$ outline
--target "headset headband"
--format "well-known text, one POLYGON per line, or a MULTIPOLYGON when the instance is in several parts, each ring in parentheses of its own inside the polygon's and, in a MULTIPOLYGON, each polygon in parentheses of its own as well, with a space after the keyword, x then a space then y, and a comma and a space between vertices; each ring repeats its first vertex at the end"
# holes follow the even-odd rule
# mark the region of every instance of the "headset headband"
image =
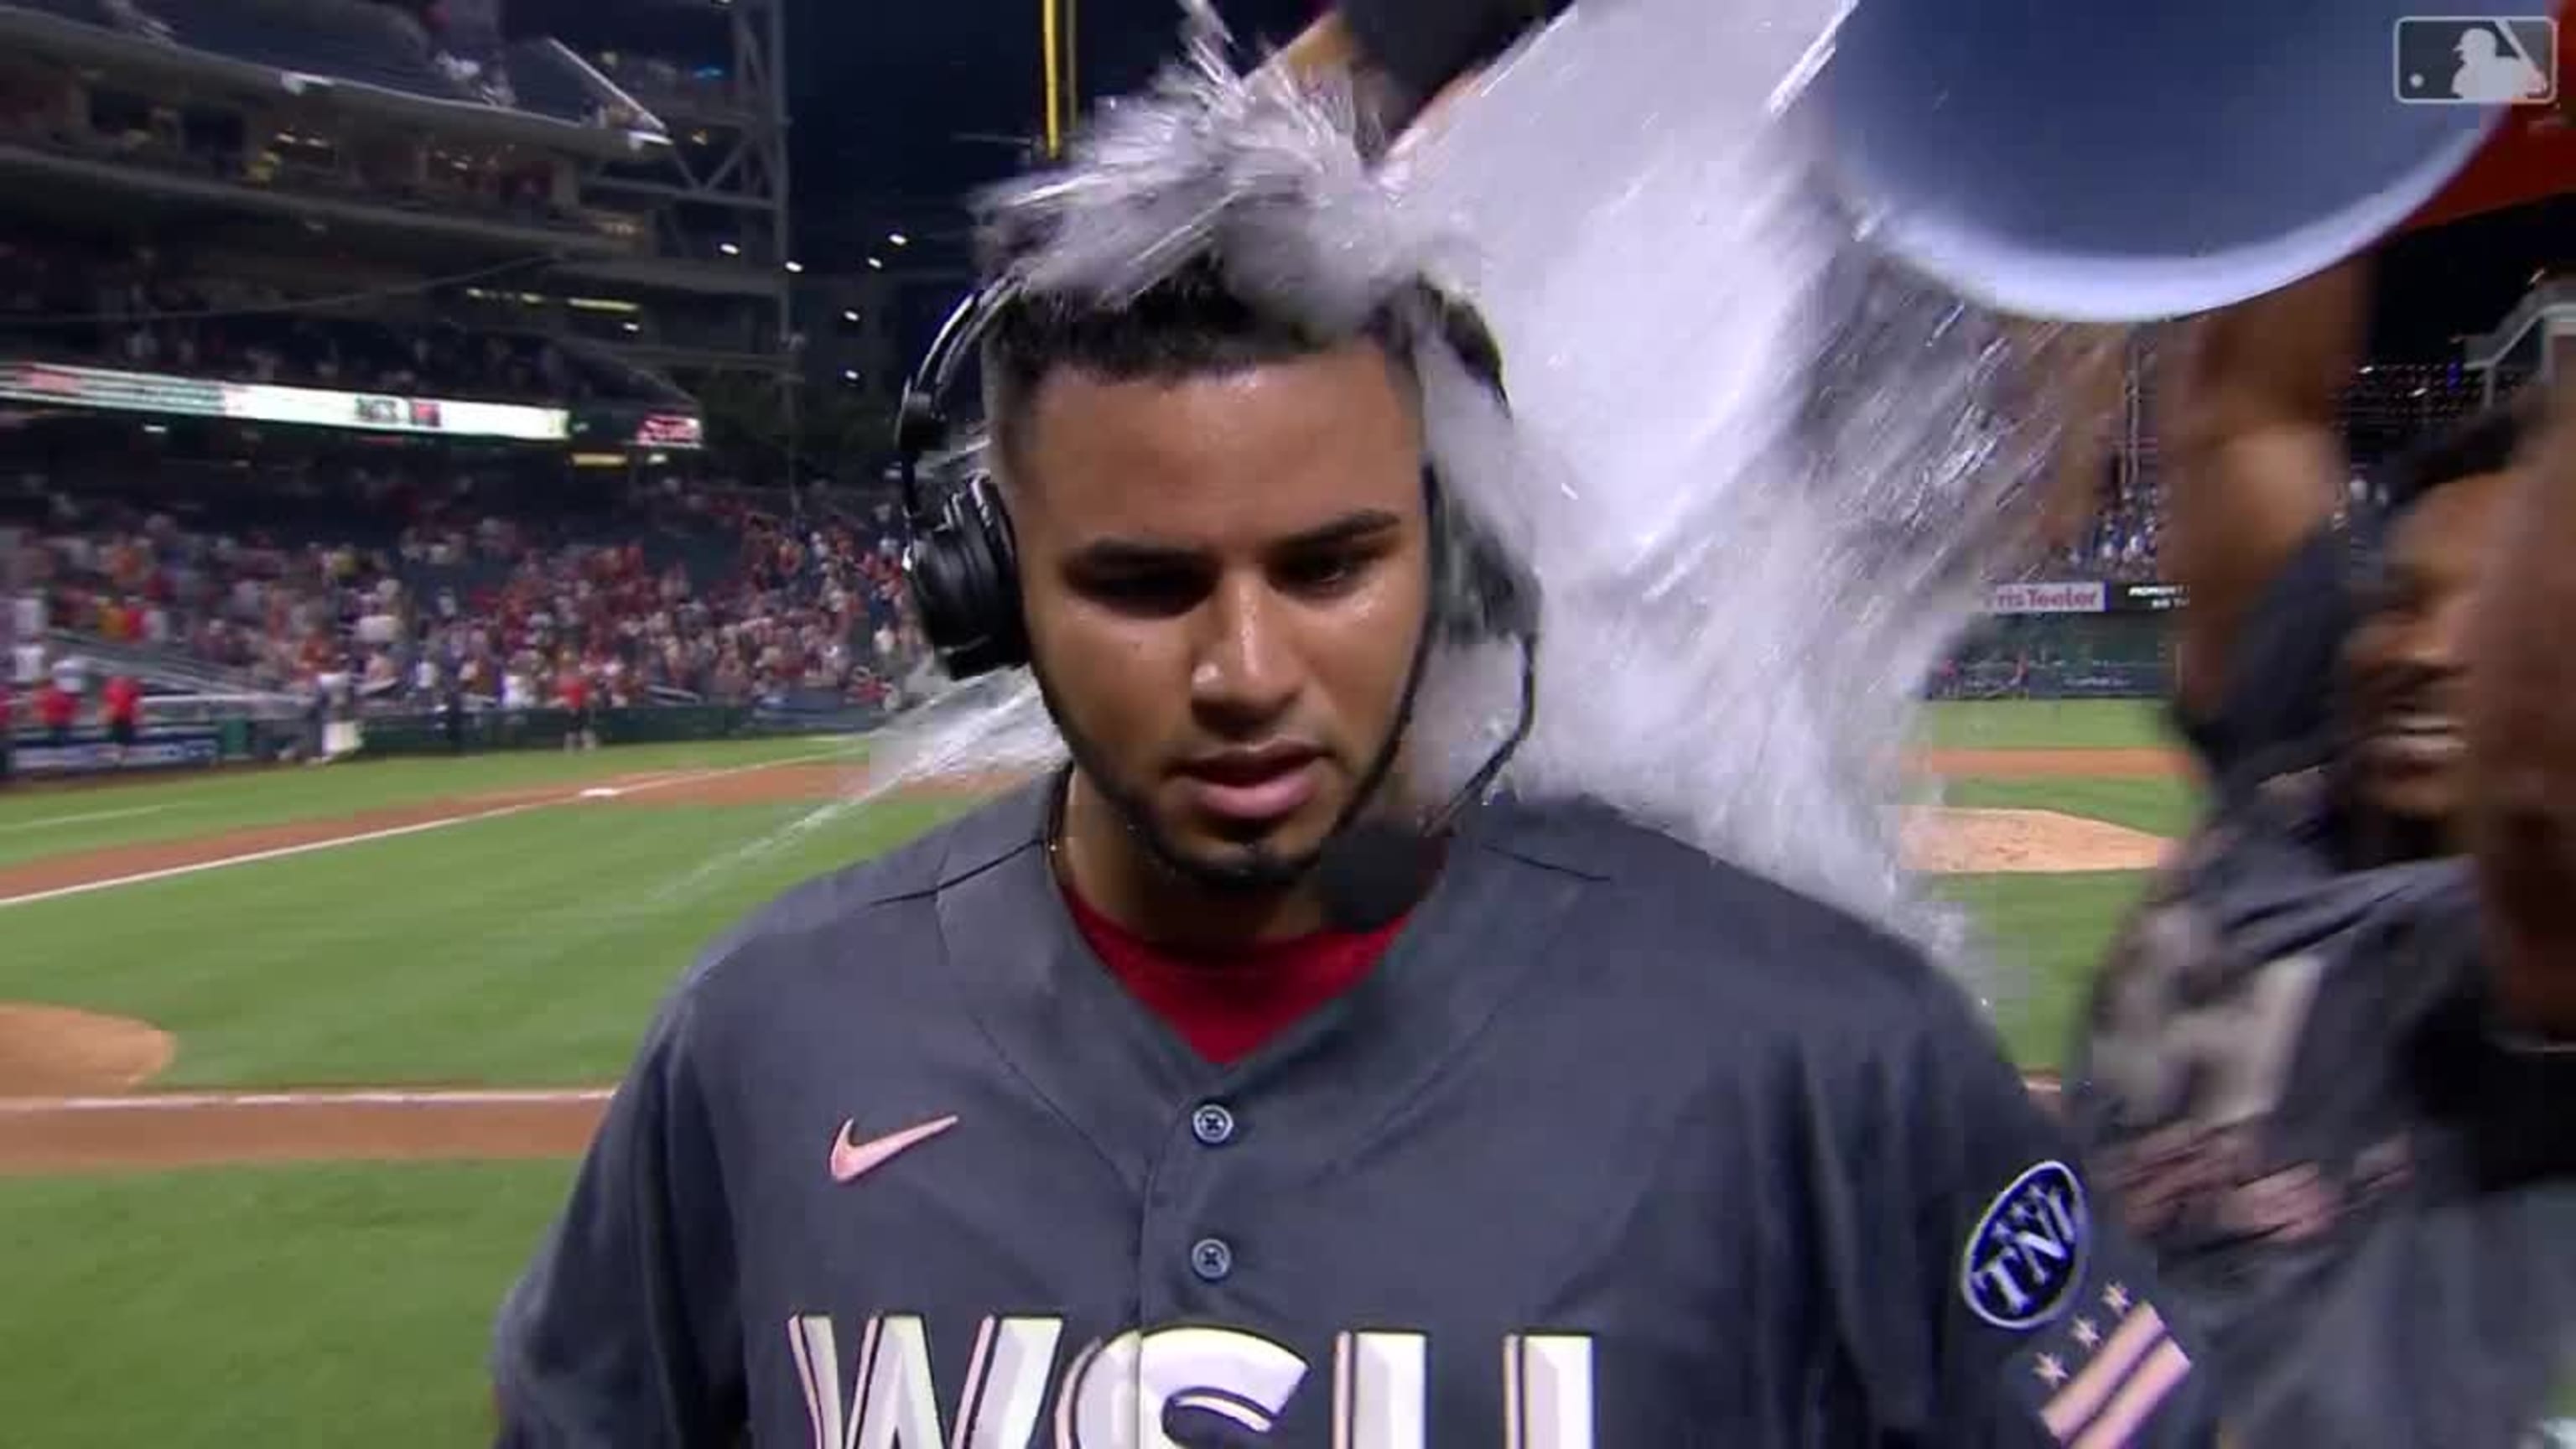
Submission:
POLYGON ((899 481, 905 513, 917 524, 935 512, 926 503, 918 476, 922 459, 951 441, 945 401, 966 361, 973 357, 1003 305, 1018 289, 1006 281, 974 289, 954 307, 905 386, 899 402, 896 444, 899 481))

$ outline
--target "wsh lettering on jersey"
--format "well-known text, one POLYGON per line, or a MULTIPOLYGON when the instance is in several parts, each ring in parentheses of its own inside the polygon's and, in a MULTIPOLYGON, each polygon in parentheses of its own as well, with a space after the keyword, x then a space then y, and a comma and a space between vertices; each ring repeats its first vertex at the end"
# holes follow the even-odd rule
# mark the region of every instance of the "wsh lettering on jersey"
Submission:
POLYGON ((1961 1270, 1962 1290, 1972 1310, 1988 1322, 2008 1330, 2024 1330, 2047 1322, 2064 1304, 2071 1290, 2082 1281, 2089 1234, 2084 1191, 2074 1172, 2062 1163, 2048 1160, 2026 1170, 1991 1203, 1963 1248, 1961 1270))
MULTIPOLYGON (((1177 1327, 1131 1332, 1081 1348, 1056 1375, 1063 1320, 1044 1317, 986 1319, 969 1358, 960 1400, 945 1416, 937 1397, 925 1327, 917 1315, 871 1317, 849 1359, 828 1315, 791 1318, 787 1329, 818 1449, 1042 1449, 1041 1429, 1050 1426, 1052 1449, 1177 1449, 1266 1437, 1315 1370, 1299 1353, 1257 1334, 1219 1327, 1177 1327)), ((1340 1449, 1425 1449, 1430 1442, 1427 1336, 1418 1333, 1373 1330, 1338 1335, 1329 1380, 1308 1390, 1333 1395, 1333 1443, 1340 1449)), ((1592 1340, 1580 1335, 1518 1335, 1505 1339, 1495 1381, 1517 1449, 1593 1449, 1592 1340)))

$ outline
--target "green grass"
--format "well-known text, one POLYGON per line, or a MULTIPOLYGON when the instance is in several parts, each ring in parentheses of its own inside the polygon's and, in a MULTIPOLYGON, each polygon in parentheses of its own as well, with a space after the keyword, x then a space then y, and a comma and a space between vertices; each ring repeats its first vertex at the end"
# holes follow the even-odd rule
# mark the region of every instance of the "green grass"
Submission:
MULTIPOLYGON (((9 1405, 9 1442, 48 1449, 223 1449, 254 1444, 262 1449, 443 1449, 490 1440, 485 1352, 495 1309, 561 1202, 572 1171, 569 1163, 249 1168, 0 1181, 0 1281, 8 1285, 9 1312, 0 1314, 0 1402, 9 1405)), ((2576 1414, 2576 1385, 2561 1410, 2576 1414)))
POLYGON ((572 1171, 570 1163, 256 1168, 0 1181, 0 1270, 8 1308, 0 1314, 0 1403, 7 1403, 6 1442, 45 1449, 131 1449, 135 1446, 283 1449, 447 1449, 491 1440, 485 1351, 494 1310, 561 1201, 572 1171))
POLYGON ((2062 1063, 2091 977, 2120 922, 2144 888, 2145 876, 2138 871, 2054 875, 2002 874, 1951 877, 1942 884, 1943 893, 1969 907, 1997 969, 1994 1002, 1997 1025, 2016 1062, 2026 1068, 2055 1068, 2062 1063))
MULTIPOLYGON (((886 802, 813 820, 797 805, 671 808, 625 803, 556 806, 410 835, 6 909, 11 950, 0 953, 0 999, 38 1000, 140 1017, 177 1034, 180 1053, 165 1083, 193 1087, 402 1083, 568 1084, 613 1079, 652 1005, 708 939, 792 883, 880 852, 956 808, 886 802)), ((79 848, 533 788, 651 770, 727 768, 844 749, 856 760, 858 743, 798 740, 415 760, 201 778, 0 801, 0 863, 45 848, 79 848), (153 812, 9 834, 12 824, 149 808, 153 812)), ((2138 882, 2118 876, 1965 878, 1947 886, 1977 912, 2015 988, 1998 1003, 2006 1038, 2026 1064, 2055 1063, 2080 989, 2138 882)), ((2167 836, 2182 833, 2198 806, 2190 787, 2171 780, 1950 781, 1943 796, 1952 805, 2060 809, 2167 836)), ((1946 706, 1934 716, 1938 738, 2026 744, 2151 740, 2157 717, 2150 708, 2090 703, 1946 706)))
MULTIPOLYGON (((180 1036, 174 1086, 405 1082, 590 1083, 614 1079, 655 1001, 705 941, 790 883, 877 852, 958 807, 909 803, 842 812, 791 834, 797 806, 676 807, 624 804, 553 807, 406 837, 0 910, 0 999, 43 999, 146 1017, 180 1036)), ((572 1164, 259 1168, 0 1180, 0 1398, 11 1405, 7 1441, 58 1449, 129 1445, 448 1446, 488 1438, 483 1360, 493 1309, 562 1196, 572 1164)), ((835 747, 796 741, 413 761, 210 777, 0 800, 0 861, 652 770, 720 768, 835 747), (148 806, 149 814, 13 830, 35 820, 148 806)), ((1997 1019, 2018 1060, 2043 1067, 2061 1060, 2090 974, 2144 878, 2118 873, 1955 877, 1943 887, 1973 911, 2001 967, 1997 1019)), ((2167 743, 2153 707, 2085 703, 1950 705, 1935 710, 1927 737, 1942 745, 1989 748, 2128 747, 2167 743)), ((2169 780, 1950 781, 1949 804, 2064 810, 2168 836, 2182 832, 2198 806, 2189 786, 2169 780)))
POLYGON ((2179 838, 2199 819, 2203 804, 2198 791, 2190 783, 2178 780, 2069 778, 2012 780, 1976 779, 1949 782, 1938 797, 1943 805, 1969 808, 2050 810, 2104 821, 2166 838, 2179 838))
MULTIPOLYGON (((612 1079, 653 1004, 707 940, 791 883, 879 852, 956 808, 884 803, 811 822, 799 806, 678 807, 563 805, 417 834, 7 909, 12 950, 0 953, 0 999, 40 1000, 141 1017, 176 1033, 181 1046, 167 1084, 199 1087, 425 1082, 559 1084, 612 1079)), ((571 757, 548 751, 206 777, 0 801, 0 860, 531 788, 652 770, 724 768, 845 749, 855 763, 861 742, 801 740, 624 748, 571 757), (114 818, 30 829, 31 823, 93 812, 114 818)), ((2026 1064, 2054 1064, 2085 980, 2139 882, 2119 875, 1967 877, 1946 886, 1977 913, 2013 987, 1997 1004, 2007 1040, 2026 1064)), ((2160 715, 2149 705, 2085 702, 1943 705, 1933 713, 1933 739, 2003 747, 2154 744, 2162 739, 2160 715)), ((2051 779, 1949 781, 1942 798, 1958 806, 2057 809, 2171 837, 2186 829, 2199 805, 2187 784, 2162 780, 2051 779)))
POLYGON ((568 786, 622 774, 735 767, 791 758, 845 756, 853 766, 864 761, 864 743, 855 737, 645 745, 574 754, 539 749, 472 756, 359 761, 316 768, 242 768, 85 789, 0 793, 0 867, 77 852, 196 837, 216 832, 320 819, 508 791, 568 786))
POLYGON ((552 807, 419 834, 14 907, 7 914, 13 949, 0 955, 0 999, 37 1000, 138 1017, 177 1034, 180 1052, 166 1083, 193 1086, 407 1083, 585 1083, 615 1078, 653 1004, 704 944, 753 908, 796 882, 883 851, 958 807, 947 803, 890 802, 820 814, 796 805, 679 808, 621 803, 552 807))
POLYGON ((2135 701, 1985 702, 1944 702, 1929 707, 1923 738, 1928 745, 1950 748, 2157 748, 2176 743, 2159 704, 2135 701))

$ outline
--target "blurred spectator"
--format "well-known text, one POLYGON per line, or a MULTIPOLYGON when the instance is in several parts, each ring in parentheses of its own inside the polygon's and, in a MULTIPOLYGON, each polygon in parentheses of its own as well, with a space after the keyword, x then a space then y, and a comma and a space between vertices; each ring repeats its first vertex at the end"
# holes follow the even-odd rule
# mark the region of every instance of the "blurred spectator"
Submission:
POLYGON ((48 678, 39 685, 35 701, 35 712, 49 744, 60 745, 68 741, 78 713, 78 698, 57 679, 48 678))
MULTIPOLYGON (((2091 521, 2065 549, 2027 565, 2021 576, 2028 579, 2146 582, 2158 579, 2159 522, 2163 511, 2156 449, 2149 438, 2124 469, 2115 468, 2105 475, 2091 521)), ((2483 396, 2478 381, 2454 364, 2379 364, 2363 368, 2346 392, 2342 407, 2347 445, 2357 468, 2365 470, 2426 430, 2476 410, 2483 396)))
POLYGON ((557 702, 581 710, 703 700, 740 703, 786 693, 881 705, 924 656, 903 598, 891 509, 794 515, 777 496, 671 482, 620 498, 611 510, 560 518, 505 512, 463 476, 439 482, 365 477, 367 503, 399 521, 377 537, 187 522, 149 500, 72 495, 36 478, 18 480, 43 495, 24 570, 46 624, 122 644, 155 646, 245 675, 251 688, 296 693, 325 677, 345 678, 365 707, 436 710, 451 694, 516 709, 557 702))
POLYGON ((254 383, 282 383, 391 394, 565 404, 643 392, 639 385, 604 366, 584 365, 544 338, 471 330, 447 321, 345 316, 316 310, 274 287, 202 274, 148 247, 107 258, 70 244, 46 245, 20 238, 0 241, 0 355, 254 383))

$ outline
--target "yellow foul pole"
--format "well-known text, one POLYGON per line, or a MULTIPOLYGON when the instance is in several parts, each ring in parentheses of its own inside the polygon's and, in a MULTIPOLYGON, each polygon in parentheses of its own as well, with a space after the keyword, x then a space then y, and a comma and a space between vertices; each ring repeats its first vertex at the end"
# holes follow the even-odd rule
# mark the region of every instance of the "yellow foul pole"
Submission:
POLYGON ((1046 155, 1052 159, 1062 154, 1066 124, 1067 88, 1065 81, 1069 72, 1066 55, 1070 17, 1068 0, 1040 0, 1043 79, 1043 135, 1046 155))

